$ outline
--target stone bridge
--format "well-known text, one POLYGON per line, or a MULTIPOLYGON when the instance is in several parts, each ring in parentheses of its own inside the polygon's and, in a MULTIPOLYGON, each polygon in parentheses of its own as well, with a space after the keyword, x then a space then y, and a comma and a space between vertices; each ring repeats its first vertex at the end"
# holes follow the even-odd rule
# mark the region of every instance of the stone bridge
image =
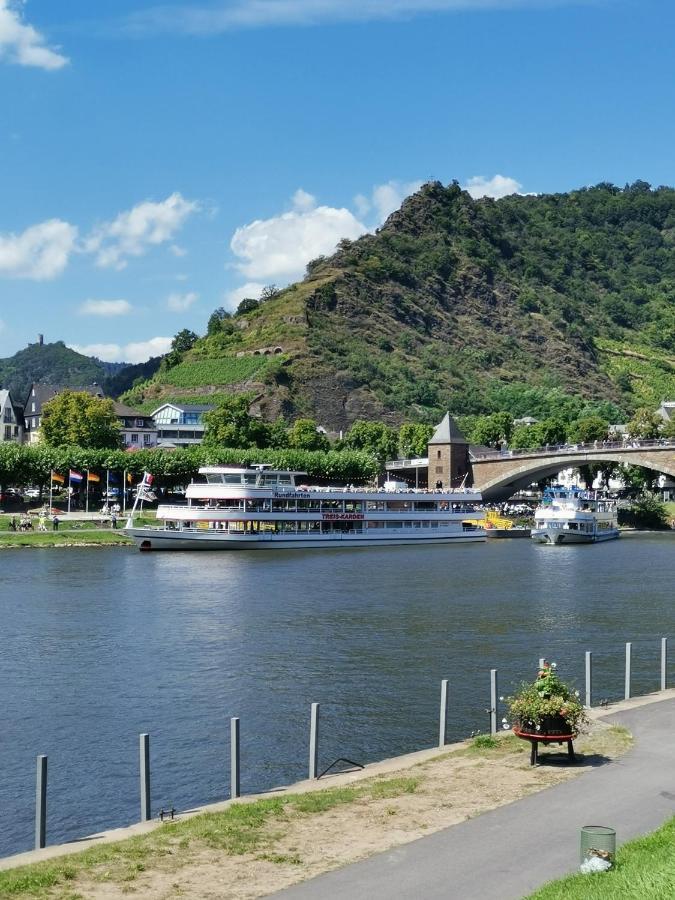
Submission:
POLYGON ((675 441, 637 441, 630 444, 618 443, 569 446, 527 451, 498 451, 486 453, 469 452, 469 462, 474 486, 481 491, 486 501, 503 500, 534 482, 553 475, 567 468, 576 468, 589 464, 617 463, 641 466, 675 478, 675 441))

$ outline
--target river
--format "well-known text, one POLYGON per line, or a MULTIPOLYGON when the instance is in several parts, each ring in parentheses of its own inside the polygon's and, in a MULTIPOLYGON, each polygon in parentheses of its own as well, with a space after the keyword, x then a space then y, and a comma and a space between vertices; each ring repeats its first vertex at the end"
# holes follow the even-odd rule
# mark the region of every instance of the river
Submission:
POLYGON ((365 550, 144 554, 131 549, 5 550, 0 555, 3 565, 0 622, 0 856, 32 848, 36 754, 49 755, 48 844, 139 820, 138 733, 151 733, 152 808, 185 808, 225 798, 229 790, 229 716, 241 718, 242 791, 250 793, 307 776, 309 703, 321 701, 320 767, 342 756, 362 763, 430 746, 436 743, 440 679, 450 679, 449 740, 488 728, 489 668, 499 669, 499 694, 508 694, 519 680, 533 677, 540 655, 558 662, 560 672, 583 687, 584 650, 594 651, 594 698, 623 696, 624 641, 634 641, 634 693, 658 688, 660 637, 674 635, 673 584, 674 535, 632 534, 598 546, 547 547, 520 540, 446 546, 379 548, 365 550))

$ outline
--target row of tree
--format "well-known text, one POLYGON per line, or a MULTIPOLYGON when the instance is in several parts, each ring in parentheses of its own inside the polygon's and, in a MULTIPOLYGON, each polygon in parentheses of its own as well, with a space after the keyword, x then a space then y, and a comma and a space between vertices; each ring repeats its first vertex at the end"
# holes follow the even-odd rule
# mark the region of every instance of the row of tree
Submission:
POLYGON ((80 472, 88 471, 103 475, 106 471, 130 474, 136 482, 144 472, 152 472, 162 485, 184 484, 196 476, 201 466, 216 465, 234 465, 245 466, 264 462, 280 469, 305 472, 313 479, 333 479, 344 483, 365 481, 374 477, 380 469, 377 461, 369 454, 356 451, 334 451, 322 452, 293 449, 273 450, 242 449, 202 445, 187 449, 167 450, 141 450, 131 453, 120 450, 102 449, 87 449, 77 446, 50 447, 44 444, 22 445, 0 442, 0 486, 15 485, 49 485, 50 473, 55 472, 67 477, 70 468, 80 472))

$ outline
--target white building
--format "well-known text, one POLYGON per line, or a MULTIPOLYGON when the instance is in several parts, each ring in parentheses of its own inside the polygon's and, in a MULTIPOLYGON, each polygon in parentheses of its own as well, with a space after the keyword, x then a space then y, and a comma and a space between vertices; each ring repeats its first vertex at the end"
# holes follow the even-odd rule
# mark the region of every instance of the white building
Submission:
POLYGON ((0 442, 11 442, 22 443, 24 434, 23 415, 23 409, 13 401, 10 391, 6 390, 0 390, 0 442))

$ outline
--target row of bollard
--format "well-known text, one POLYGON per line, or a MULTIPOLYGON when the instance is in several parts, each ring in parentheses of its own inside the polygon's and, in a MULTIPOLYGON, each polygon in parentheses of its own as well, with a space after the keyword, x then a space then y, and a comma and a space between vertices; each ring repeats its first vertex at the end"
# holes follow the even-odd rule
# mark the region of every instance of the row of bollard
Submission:
MULTIPOLYGON (((36 793, 35 846, 39 850, 46 846, 47 791, 47 773, 48 757, 40 754, 37 758, 36 793)), ((140 804, 142 822, 151 820, 150 743, 149 734, 145 733, 139 735, 140 804)), ((241 797, 240 778, 240 719, 236 717, 230 719, 230 798, 235 799, 241 797)), ((309 757, 308 776, 311 780, 319 779, 319 737, 320 703, 312 703, 310 713, 309 757)), ((441 684, 439 727, 439 747, 444 747, 447 742, 448 703, 449 699, 448 679, 442 679, 441 684)), ((490 734, 495 735, 498 730, 498 669, 490 669, 490 734)), ((585 654, 585 707, 592 708, 592 652, 588 650, 585 654)), ((625 646, 625 699, 631 699, 632 642, 627 642, 625 646)), ((661 638, 660 690, 665 691, 667 686, 668 638, 661 638)), ((539 668, 543 667, 545 659, 539 658, 539 668)))

